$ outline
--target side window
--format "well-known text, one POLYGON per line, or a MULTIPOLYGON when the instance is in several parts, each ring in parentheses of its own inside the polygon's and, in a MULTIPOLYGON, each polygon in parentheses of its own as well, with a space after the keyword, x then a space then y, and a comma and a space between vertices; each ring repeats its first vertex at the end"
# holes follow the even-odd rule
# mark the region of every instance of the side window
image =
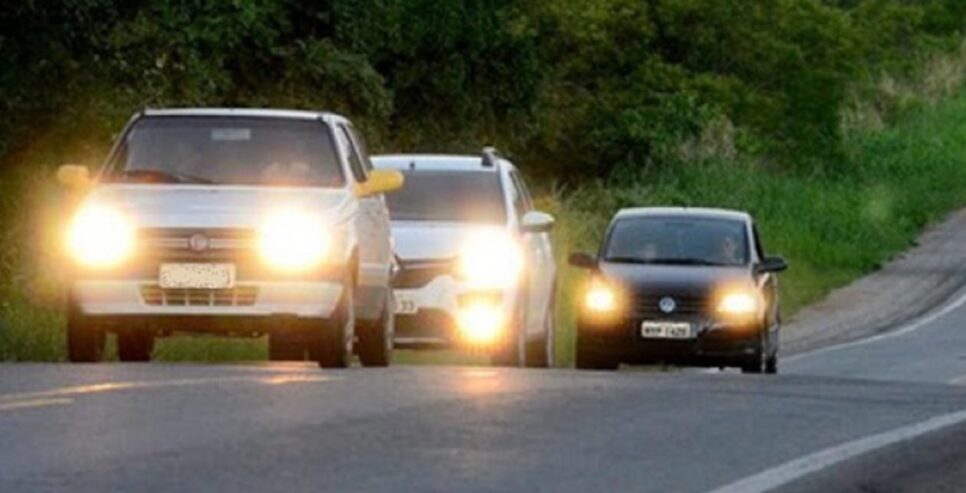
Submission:
POLYGON ((533 208, 532 202, 529 194, 522 179, 516 171, 511 171, 510 176, 513 183, 514 193, 514 207, 516 210, 518 217, 522 217, 526 213, 532 210, 533 208))
POLYGON ((761 242, 759 233, 756 224, 753 224, 752 226, 754 238, 754 247, 757 253, 758 258, 763 260, 765 257, 763 248, 761 242))
POLYGON ((366 175, 362 161, 349 132, 344 125, 338 125, 337 133, 340 146, 348 158, 349 166, 354 177, 357 182, 366 182, 366 175))
POLYGON ((358 152, 363 168, 367 174, 373 170, 373 167, 365 140, 362 134, 357 131, 350 123, 346 127, 351 138, 358 152))

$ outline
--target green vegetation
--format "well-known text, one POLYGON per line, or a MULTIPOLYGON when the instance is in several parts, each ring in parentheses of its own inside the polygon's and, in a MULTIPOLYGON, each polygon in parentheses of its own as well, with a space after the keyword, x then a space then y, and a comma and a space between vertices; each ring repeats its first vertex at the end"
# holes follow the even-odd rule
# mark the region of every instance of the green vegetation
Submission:
MULTIPOLYGON (((143 106, 230 105, 333 109, 361 124, 376 150, 475 152, 486 142, 500 145, 542 188, 542 204, 561 218, 555 241, 560 258, 574 248, 593 249, 610 215, 620 206, 656 204, 708 205, 749 209, 759 217, 769 250, 787 255, 794 268, 783 278, 786 314, 870 269, 907 245, 923 225, 965 202, 966 171, 966 96, 962 95, 966 57, 963 46, 966 3, 959 0, 603 0, 598 2, 494 0, 285 1, 235 0, 230 2, 64 0, 26 3, 0 11, 0 45, 6 61, 0 72, 0 305, 0 360, 63 360, 61 273, 57 234, 66 206, 50 179, 55 166, 67 161, 95 165, 129 115, 143 106)), ((264 344, 242 341, 209 343, 164 341, 157 355, 170 361, 264 358, 264 344)), ((563 267, 561 357, 569 362, 570 317, 576 271, 563 267)))

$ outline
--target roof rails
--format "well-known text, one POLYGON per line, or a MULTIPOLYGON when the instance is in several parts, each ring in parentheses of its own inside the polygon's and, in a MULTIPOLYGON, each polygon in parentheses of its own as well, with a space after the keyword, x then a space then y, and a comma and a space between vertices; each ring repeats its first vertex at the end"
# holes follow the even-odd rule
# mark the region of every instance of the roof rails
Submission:
POLYGON ((487 168, 491 168, 495 167, 502 155, 495 147, 491 146, 487 146, 482 149, 482 163, 483 167, 487 168))

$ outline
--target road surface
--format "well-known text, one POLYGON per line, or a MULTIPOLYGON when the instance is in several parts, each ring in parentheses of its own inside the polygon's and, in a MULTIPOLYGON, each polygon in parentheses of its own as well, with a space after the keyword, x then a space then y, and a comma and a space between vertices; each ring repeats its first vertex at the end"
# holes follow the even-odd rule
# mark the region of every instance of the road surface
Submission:
POLYGON ((439 367, 405 367, 325 371, 306 365, 0 365, 0 488, 1 492, 206 491, 294 492, 299 491, 595 491, 714 492, 753 491, 954 491, 966 478, 966 298, 959 298, 921 321, 876 338, 788 358, 777 377, 707 372, 591 372, 439 367))

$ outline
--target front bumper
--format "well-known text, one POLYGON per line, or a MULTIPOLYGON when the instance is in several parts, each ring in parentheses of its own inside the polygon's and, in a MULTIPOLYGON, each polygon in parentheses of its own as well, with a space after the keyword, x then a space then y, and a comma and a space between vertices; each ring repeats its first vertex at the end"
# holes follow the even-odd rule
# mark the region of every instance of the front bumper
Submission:
POLYGON ((750 358, 754 358, 761 349, 761 332, 766 329, 760 323, 732 325, 701 318, 670 320, 675 322, 688 321, 697 329, 695 337, 681 340, 659 339, 642 337, 640 330, 641 319, 623 320, 612 323, 595 323, 584 320, 578 321, 578 340, 579 350, 606 355, 621 362, 631 364, 647 364, 660 363, 701 366, 729 366, 742 363, 750 358))
POLYGON ((75 280, 70 287, 70 299, 76 309, 87 316, 203 316, 329 318, 334 312, 343 293, 343 286, 340 282, 329 280, 305 281, 239 281, 234 288, 223 290, 165 290, 158 287, 156 279, 136 280, 75 280))
POLYGON ((500 335, 492 340, 492 344, 499 343, 516 321, 515 315, 518 311, 518 292, 516 288, 500 290, 474 290, 450 275, 445 274, 437 277, 421 287, 395 288, 396 303, 395 334, 395 343, 397 347, 417 348, 422 347, 457 347, 474 345, 467 340, 460 322, 460 311, 473 303, 482 302, 496 311, 503 322, 499 328, 500 335))

